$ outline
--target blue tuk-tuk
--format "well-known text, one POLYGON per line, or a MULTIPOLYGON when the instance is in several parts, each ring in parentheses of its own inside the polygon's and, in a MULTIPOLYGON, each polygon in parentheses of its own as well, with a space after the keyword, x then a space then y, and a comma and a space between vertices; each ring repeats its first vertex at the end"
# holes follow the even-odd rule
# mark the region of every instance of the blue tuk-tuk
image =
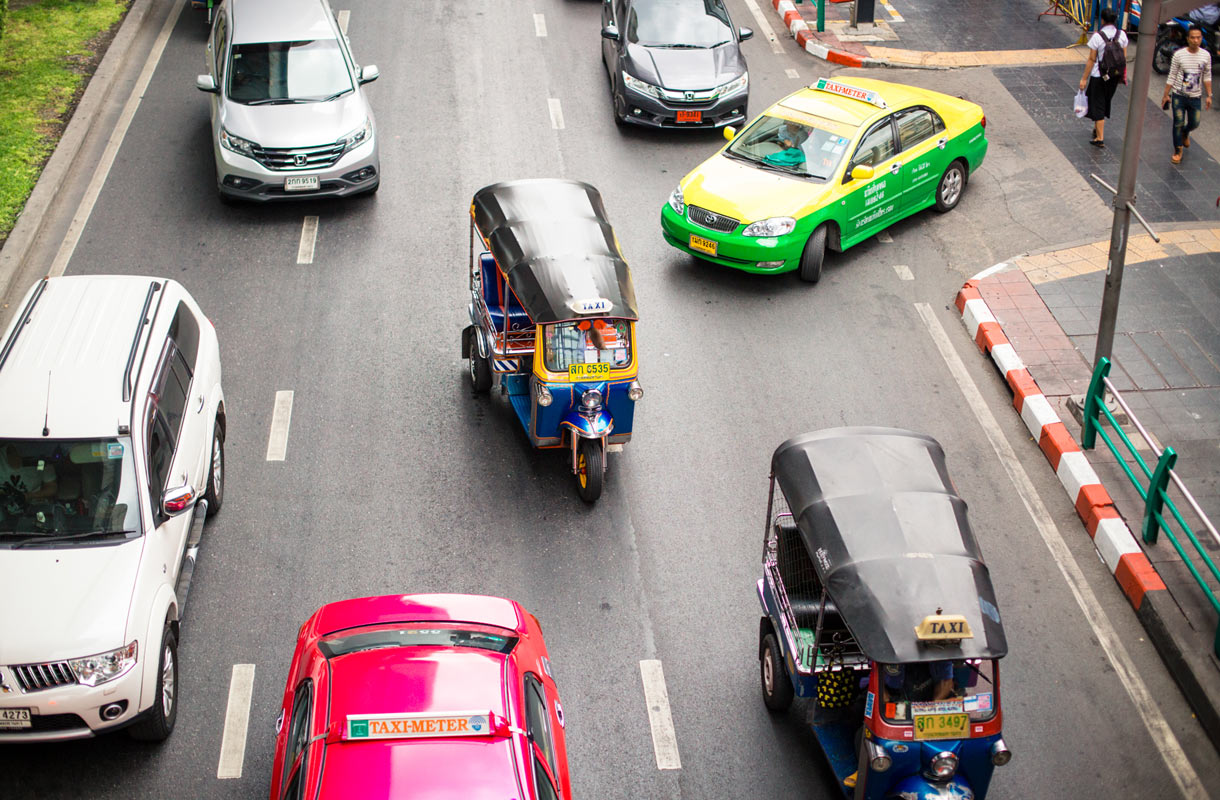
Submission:
POLYGON ((795 696, 810 698, 811 727, 846 795, 857 800, 985 798, 995 766, 1006 764, 1012 755, 1002 738, 998 660, 1008 652, 989 572, 966 518, 966 507, 948 477, 943 450, 933 438, 903 430, 871 427, 830 429, 802 435, 784 442, 773 454, 762 579, 756 584, 762 609, 759 650, 763 703, 774 713, 786 711, 795 696))
POLYGON ((631 276, 597 190, 588 184, 558 178, 501 182, 480 189, 472 199, 469 325, 462 334, 462 357, 469 359, 469 374, 475 392, 486 393, 498 382, 535 448, 568 449, 581 498, 593 503, 602 493, 607 453, 631 439, 635 405, 643 395, 638 375, 635 327, 638 316, 631 276))

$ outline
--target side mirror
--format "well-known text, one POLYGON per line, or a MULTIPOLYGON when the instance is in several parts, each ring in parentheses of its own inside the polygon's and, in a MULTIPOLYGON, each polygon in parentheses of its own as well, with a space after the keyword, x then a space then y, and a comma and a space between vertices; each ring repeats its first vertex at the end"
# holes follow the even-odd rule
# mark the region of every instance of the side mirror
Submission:
POLYGON ((607 40, 618 41, 620 37, 618 29, 615 25, 608 25, 602 28, 601 33, 602 38, 607 40))
POLYGON ((723 129, 723 133, 725 140, 731 141, 736 137, 737 131, 735 127, 731 126, 727 126, 723 129))
POLYGON ((753 29, 746 27, 740 27, 738 31, 739 39, 740 41, 744 41, 752 38, 754 34, 753 29))
POLYGON ((359 84, 366 84, 375 81, 379 76, 379 68, 375 65, 371 64, 363 67, 360 71, 359 84))
POLYGON ((874 171, 871 166, 863 165, 858 165, 853 167, 850 174, 851 180, 867 180, 874 177, 874 171))
POLYGON ((162 497, 162 512, 168 516, 175 516, 182 513, 194 505, 196 498, 195 490, 189 484, 166 491, 162 497))
POLYGON ((218 91, 214 78, 210 75, 203 74, 205 75, 198 75, 196 79, 196 88, 204 92, 211 93, 217 93, 218 91))

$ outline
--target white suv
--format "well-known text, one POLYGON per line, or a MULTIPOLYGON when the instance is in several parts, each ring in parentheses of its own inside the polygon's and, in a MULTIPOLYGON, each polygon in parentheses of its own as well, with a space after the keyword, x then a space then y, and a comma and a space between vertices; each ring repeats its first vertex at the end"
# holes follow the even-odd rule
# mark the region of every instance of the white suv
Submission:
POLYGON ((177 633, 204 521, 219 510, 223 497, 225 415, 218 344, 213 326, 180 283, 155 277, 74 276, 40 280, 29 292, 0 344, 0 639, 0 742, 76 739, 124 726, 137 739, 162 740, 172 732, 177 714, 177 633))

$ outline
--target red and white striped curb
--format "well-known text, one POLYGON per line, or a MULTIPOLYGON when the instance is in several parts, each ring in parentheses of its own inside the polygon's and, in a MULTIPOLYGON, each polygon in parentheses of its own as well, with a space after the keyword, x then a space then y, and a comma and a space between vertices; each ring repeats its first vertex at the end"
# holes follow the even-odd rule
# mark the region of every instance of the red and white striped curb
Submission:
POLYGON ((783 23, 799 46, 811 54, 826 61, 852 67, 889 66, 888 60, 864 57, 853 53, 832 49, 817 42, 812 31, 796 9, 792 0, 771 0, 771 4, 782 19, 783 23))
POLYGON ((1147 591, 1166 589, 1165 585, 1116 509, 1110 496, 1085 456, 1015 350, 977 288, 981 278, 1003 270, 1008 265, 1000 264, 967 281, 957 295, 955 304, 971 337, 982 351, 988 353, 1013 392, 1013 404, 1048 460, 1092 538, 1098 554, 1117 580, 1134 608, 1138 610, 1147 591))

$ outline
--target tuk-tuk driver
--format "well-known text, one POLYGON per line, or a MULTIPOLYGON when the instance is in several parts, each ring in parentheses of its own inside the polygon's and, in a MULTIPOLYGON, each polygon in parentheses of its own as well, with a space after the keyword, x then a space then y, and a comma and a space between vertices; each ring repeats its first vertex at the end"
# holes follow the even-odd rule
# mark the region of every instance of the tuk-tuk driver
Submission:
POLYGON ((883 669, 885 701, 904 700, 919 702, 944 700, 954 696, 954 682, 953 667, 951 661, 937 661, 907 665, 897 664, 886 664, 883 669))

